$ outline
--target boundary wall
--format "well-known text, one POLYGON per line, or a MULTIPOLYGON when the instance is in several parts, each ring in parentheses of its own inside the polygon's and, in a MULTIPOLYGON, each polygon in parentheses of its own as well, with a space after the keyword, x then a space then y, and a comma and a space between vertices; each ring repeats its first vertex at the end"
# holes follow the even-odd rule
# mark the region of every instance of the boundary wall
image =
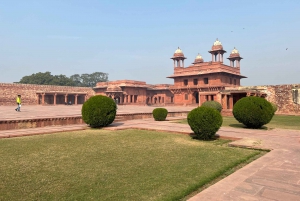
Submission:
POLYGON ((88 87, 78 87, 66 86, 44 85, 27 84, 9 83, 0 83, 0 106, 3 105, 16 105, 16 98, 19 93, 21 96, 22 104, 31 105, 37 105, 39 102, 39 98, 38 93, 59 93, 59 92, 67 94, 70 93, 85 93, 87 97, 88 98, 94 95, 95 95, 95 93, 93 89, 88 87))

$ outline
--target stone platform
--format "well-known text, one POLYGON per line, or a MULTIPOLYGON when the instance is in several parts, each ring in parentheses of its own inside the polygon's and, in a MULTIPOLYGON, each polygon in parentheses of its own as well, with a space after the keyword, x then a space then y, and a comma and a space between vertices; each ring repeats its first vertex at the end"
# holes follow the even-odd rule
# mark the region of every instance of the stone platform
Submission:
MULTIPOLYGON (((20 112, 15 111, 15 107, 11 106, 0 106, 0 130, 22 129, 29 128, 35 128, 49 126, 57 126, 77 124, 81 124, 85 123, 82 121, 81 112, 82 105, 75 105, 67 106, 69 105, 46 106, 25 106, 23 105, 20 112)), ((126 105, 127 106, 118 105, 117 115, 115 121, 115 122, 136 119, 152 118, 152 111, 157 107, 130 105, 132 106, 126 105)), ((163 108, 165 108, 169 111, 168 116, 171 117, 182 116, 186 116, 188 112, 195 107, 171 106, 167 106, 163 108)))

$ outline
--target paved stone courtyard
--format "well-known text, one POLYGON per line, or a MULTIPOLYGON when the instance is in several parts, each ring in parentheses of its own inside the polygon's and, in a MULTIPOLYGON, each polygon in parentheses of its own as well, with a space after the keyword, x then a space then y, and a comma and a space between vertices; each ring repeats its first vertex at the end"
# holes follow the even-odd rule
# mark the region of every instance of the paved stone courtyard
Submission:
MULTIPOLYGON (((300 200, 300 131, 275 129, 273 130, 256 130, 226 127, 222 127, 217 133, 220 137, 238 139, 229 145, 236 146, 266 149, 272 150, 262 157, 249 164, 208 188, 191 198, 190 201, 206 200, 221 201, 238 201, 242 200, 261 201, 273 201, 277 200, 288 201, 296 201, 300 200)), ((12 106, 0 106, 0 119, 20 119, 38 117, 50 117, 80 115, 81 106, 25 106, 21 108, 22 112, 16 112, 12 106)), ((177 124, 170 121, 163 121, 157 122, 152 119, 143 119, 141 120, 134 120, 114 123, 105 129, 111 130, 133 128, 153 130, 171 131, 173 133, 178 133, 189 134, 192 132, 188 125, 184 124, 177 124)), ((68 126, 55 126, 39 128, 0 131, 0 136, 10 135, 13 136, 21 136, 48 133, 63 131, 84 129, 87 125, 72 125, 68 126)), ((131 113, 151 112, 155 107, 131 106, 119 106, 118 114, 131 113)), ((185 111, 193 109, 192 107, 165 107, 170 111, 185 111)), ((168 120, 177 119, 175 118, 169 118, 168 120)))
MULTIPOLYGON (((39 105, 35 106, 31 105, 25 106, 27 105, 22 105, 20 113, 15 111, 16 106, 0 106, 0 120, 7 120, 24 119, 39 118, 58 117, 81 116, 81 111, 82 105, 75 105, 67 106, 69 105, 46 106, 41 106, 39 105)), ((118 105, 117 115, 118 114, 143 113, 148 113, 153 111, 156 107, 149 106, 127 105, 118 105)), ((189 111, 195 108, 194 107, 186 106, 162 106, 171 112, 174 111, 189 111)))

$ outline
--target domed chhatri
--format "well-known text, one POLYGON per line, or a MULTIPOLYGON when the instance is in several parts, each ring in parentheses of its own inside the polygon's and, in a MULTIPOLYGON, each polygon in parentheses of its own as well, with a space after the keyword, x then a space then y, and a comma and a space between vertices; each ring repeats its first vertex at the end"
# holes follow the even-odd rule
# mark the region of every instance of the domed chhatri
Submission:
POLYGON ((198 53, 198 55, 197 55, 193 64, 199 63, 203 63, 204 61, 201 55, 198 53))
POLYGON ((240 60, 243 59, 240 55, 238 50, 234 47, 234 49, 232 50, 228 59, 230 60, 230 66, 233 67, 240 67, 240 60))
POLYGON ((214 43, 213 42, 212 50, 223 50, 223 48, 222 44, 218 39, 218 37, 214 43))
POLYGON ((208 51, 212 56, 212 62, 219 62, 223 63, 223 54, 227 52, 224 50, 223 49, 222 43, 218 40, 218 37, 215 42, 214 42, 212 47, 210 51, 208 51))
POLYGON ((185 61, 186 57, 184 57, 184 55, 181 49, 178 47, 173 56, 171 59, 174 60, 174 68, 177 67, 184 67, 184 59, 185 61))
POLYGON ((178 47, 178 48, 175 52, 173 56, 176 57, 184 57, 184 55, 181 49, 178 47))
POLYGON ((240 56, 239 52, 234 46, 234 48, 231 52, 230 56, 228 57, 233 58, 239 58, 240 56))

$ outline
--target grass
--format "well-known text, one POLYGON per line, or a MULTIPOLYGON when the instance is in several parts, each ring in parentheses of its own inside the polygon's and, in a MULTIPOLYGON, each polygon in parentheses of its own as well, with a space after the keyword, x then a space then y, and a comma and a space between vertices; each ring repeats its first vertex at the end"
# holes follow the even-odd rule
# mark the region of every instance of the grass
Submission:
MULTIPOLYGON (((300 116, 296 116, 280 115, 274 115, 270 123, 263 126, 262 129, 274 129, 276 128, 281 129, 285 129, 300 130, 300 116)), ((231 117, 226 117, 228 116, 224 117, 223 118, 223 122, 222 126, 226 127, 245 128, 245 126, 237 121, 233 116, 231 117)), ((183 119, 183 120, 176 121, 176 123, 182 123, 187 124, 187 119, 183 119)))
POLYGON ((236 148, 225 146, 226 141, 218 140, 205 142, 193 139, 190 136, 160 132, 135 130, 110 131, 90 130, 28 137, 5 139, 0 139, 0 200, 136 200, 179 200, 227 172, 236 166, 262 153, 262 151, 236 148))

